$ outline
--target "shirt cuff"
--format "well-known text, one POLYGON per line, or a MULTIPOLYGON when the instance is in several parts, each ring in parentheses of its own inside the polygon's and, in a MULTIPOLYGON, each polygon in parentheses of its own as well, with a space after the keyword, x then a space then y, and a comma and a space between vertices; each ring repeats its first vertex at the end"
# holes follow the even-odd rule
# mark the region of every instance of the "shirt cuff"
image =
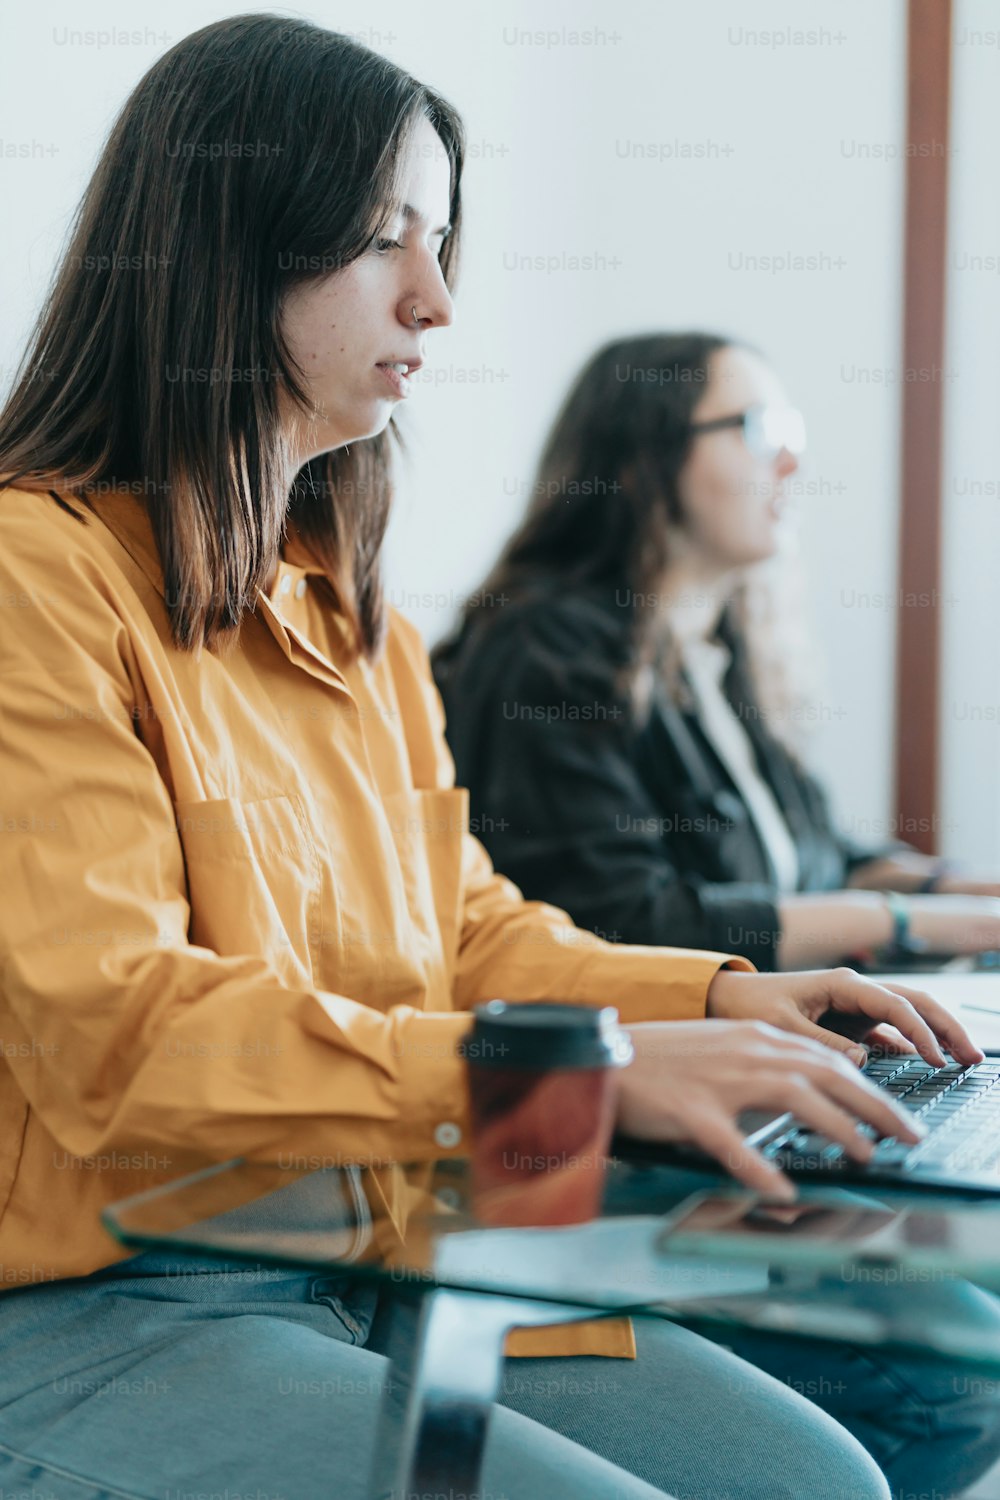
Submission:
POLYGON ((398 1102, 400 1122, 407 1142, 406 1150, 412 1160, 463 1158, 470 1154, 471 1119, 465 1060, 457 1048, 473 1027, 473 1016, 461 1013, 411 1012, 398 1026, 392 1049, 400 1061, 398 1102))
POLYGON ((777 967, 778 946, 781 938, 781 923, 772 888, 754 883, 733 883, 723 886, 705 886, 698 892, 709 940, 721 947, 731 948, 746 956, 759 971, 774 971, 777 967))

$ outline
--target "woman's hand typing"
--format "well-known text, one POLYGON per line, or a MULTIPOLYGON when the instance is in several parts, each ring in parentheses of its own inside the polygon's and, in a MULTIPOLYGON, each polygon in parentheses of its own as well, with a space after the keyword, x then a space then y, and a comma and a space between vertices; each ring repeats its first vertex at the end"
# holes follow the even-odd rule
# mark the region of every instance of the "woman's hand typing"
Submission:
POLYGON ((969 1064, 983 1060, 983 1054, 954 1015, 921 989, 894 983, 885 985, 844 967, 787 974, 753 974, 721 968, 712 980, 707 995, 706 1016, 729 1020, 759 1020, 845 1053, 859 1064, 865 1061, 864 1045, 878 1044, 895 1051, 916 1051, 933 1066, 945 1065, 942 1043, 958 1062, 969 1064))
POLYGON ((644 1022, 626 1027, 636 1052, 632 1063, 621 1072, 616 1125, 621 1132, 645 1140, 690 1141, 720 1162, 731 1174, 753 1190, 788 1201, 795 1197, 795 1187, 783 1173, 745 1142, 736 1118, 746 1109, 791 1110, 800 1122, 840 1143, 854 1160, 865 1162, 872 1156, 873 1144, 856 1129, 862 1123, 872 1126, 878 1134, 916 1143, 925 1132, 883 1092, 870 1085, 850 1062, 836 1051, 761 1022, 644 1022))

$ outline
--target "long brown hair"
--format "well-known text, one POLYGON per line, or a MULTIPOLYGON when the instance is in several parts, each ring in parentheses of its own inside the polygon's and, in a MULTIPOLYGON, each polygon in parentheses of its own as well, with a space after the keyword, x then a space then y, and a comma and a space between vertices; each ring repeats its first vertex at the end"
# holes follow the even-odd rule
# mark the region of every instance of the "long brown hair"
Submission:
MULTIPOLYGON (((750 346, 712 332, 640 334, 608 342, 590 357, 567 392, 545 442, 535 473, 526 511, 481 587, 470 595, 457 626, 433 651, 436 675, 444 682, 464 640, 497 624, 509 607, 535 600, 543 602, 584 591, 600 595, 623 624, 624 644, 615 686, 640 720, 648 712, 653 675, 658 672, 682 701, 685 693, 662 593, 670 546, 670 528, 685 523, 677 484, 694 439, 691 425, 694 409, 708 388, 713 356, 725 348, 750 346)), ((733 686, 792 751, 800 752, 809 720, 814 666, 804 633, 795 559, 781 556, 737 588, 724 613, 719 630, 734 651, 733 686)))
POLYGON ((273 571, 287 519, 318 561, 363 653, 373 656, 383 638, 385 613, 379 559, 391 498, 390 455, 395 429, 313 460, 300 469, 289 493, 287 455, 278 420, 280 390, 308 413, 310 398, 279 330, 283 298, 294 285, 328 275, 359 257, 379 232, 393 202, 403 145, 420 115, 431 121, 451 162, 451 228, 440 257, 449 287, 457 270, 464 129, 454 107, 392 63, 346 36, 301 21, 255 13, 218 21, 181 40, 152 66, 121 109, 79 208, 69 242, 0 418, 0 471, 6 486, 58 491, 86 502, 89 493, 122 490, 140 495, 148 508, 162 564, 173 639, 182 649, 232 644, 242 617, 273 571))
POLYGON ((535 473, 526 511, 481 588, 469 597, 461 625, 485 626, 493 608, 534 596, 599 588, 609 598, 628 595, 621 617, 629 619, 628 669, 621 689, 631 697, 638 677, 662 647, 663 613, 656 607, 668 558, 669 526, 683 521, 676 484, 693 439, 690 426, 694 408, 707 389, 712 355, 733 343, 719 335, 697 333, 640 335, 608 342, 590 357, 567 392, 545 442, 535 473))

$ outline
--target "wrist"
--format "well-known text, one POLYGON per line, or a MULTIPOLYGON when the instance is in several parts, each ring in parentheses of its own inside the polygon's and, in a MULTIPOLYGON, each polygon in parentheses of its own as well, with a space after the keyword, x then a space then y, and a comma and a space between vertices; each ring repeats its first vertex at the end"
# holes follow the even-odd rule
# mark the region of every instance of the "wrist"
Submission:
POLYGON ((850 944, 847 954, 847 962, 863 965, 874 964, 877 954, 892 943, 896 932, 895 920, 883 893, 878 890, 854 891, 844 903, 849 906, 850 913, 845 942, 850 944))
POLYGON ((928 943, 914 934, 912 923, 912 909, 906 898, 896 891, 882 891, 877 898, 883 910, 883 920, 888 919, 889 931, 883 939, 874 945, 866 945, 851 957, 864 967, 888 968, 899 963, 905 963, 928 952, 928 943))
POLYGON ((722 964, 710 980, 706 993, 704 1014, 706 1019, 717 1019, 724 1016, 724 1002, 722 996, 729 983, 730 978, 735 974, 749 972, 743 968, 731 967, 727 964, 722 964))
POLYGON ((956 868, 952 862, 941 858, 934 863, 916 888, 916 894, 931 894, 943 892, 950 886, 954 888, 951 878, 956 872, 956 868))

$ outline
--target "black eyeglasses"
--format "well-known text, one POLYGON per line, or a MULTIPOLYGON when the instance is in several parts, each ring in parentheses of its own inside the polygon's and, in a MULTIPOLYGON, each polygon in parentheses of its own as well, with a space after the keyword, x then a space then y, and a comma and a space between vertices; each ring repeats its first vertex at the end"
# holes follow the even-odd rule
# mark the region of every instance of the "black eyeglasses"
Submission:
POLYGON ((801 412, 791 407, 757 406, 732 415, 692 424, 690 430, 697 434, 733 428, 741 430, 748 449, 758 457, 773 460, 783 449, 795 457, 802 454, 806 446, 806 430, 804 418, 801 412))

